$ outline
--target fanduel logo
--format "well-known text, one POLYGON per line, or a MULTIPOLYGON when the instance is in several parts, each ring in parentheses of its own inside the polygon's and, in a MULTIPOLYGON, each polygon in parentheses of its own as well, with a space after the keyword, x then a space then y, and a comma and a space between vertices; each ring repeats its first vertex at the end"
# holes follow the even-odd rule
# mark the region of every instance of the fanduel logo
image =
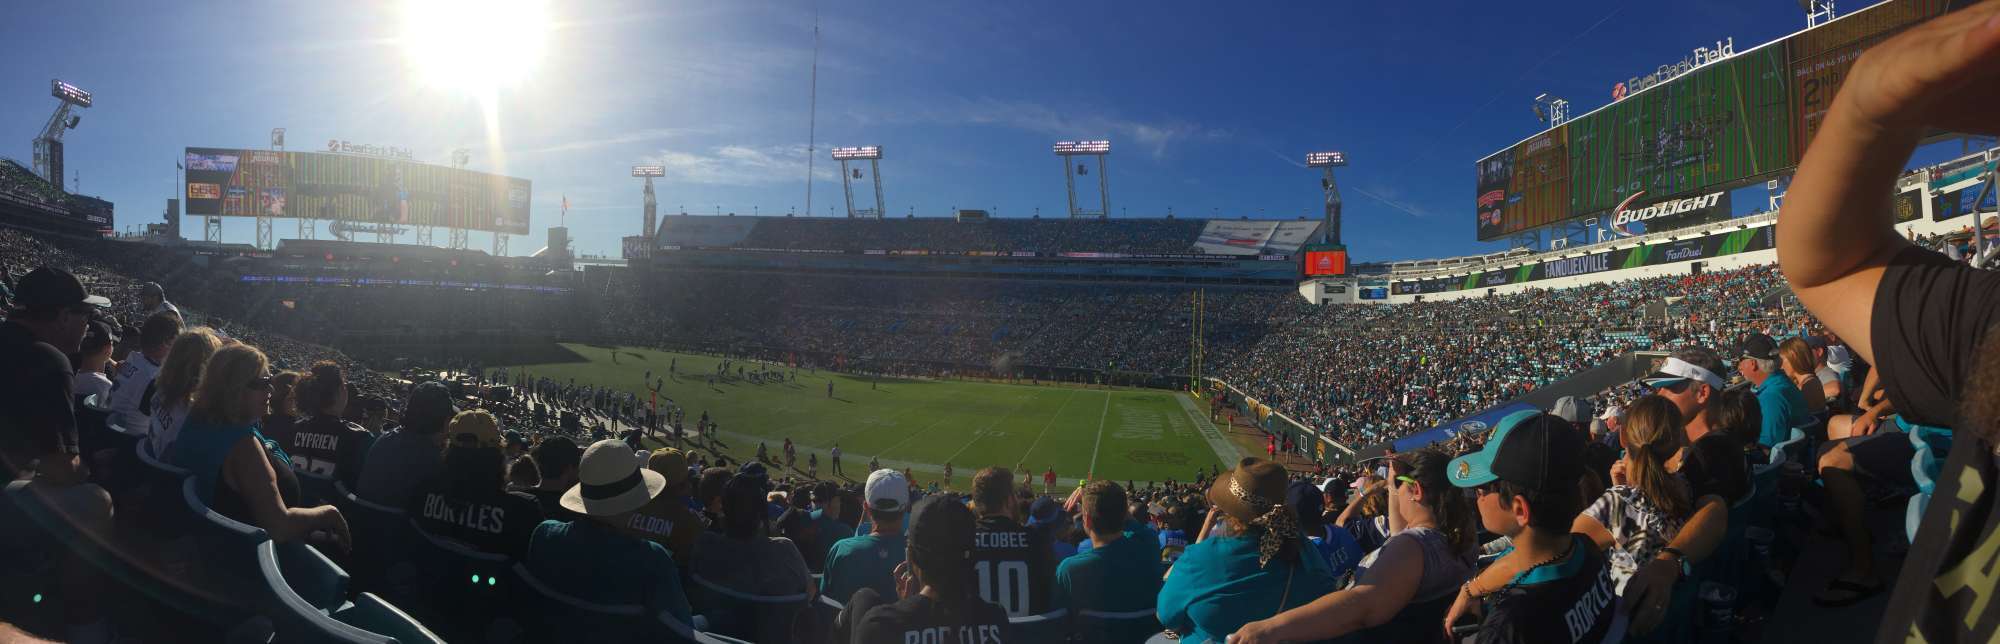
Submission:
POLYGON ((1622 229, 1629 224, 1716 207, 1725 193, 1717 192, 1702 196, 1654 204, 1636 210, 1628 208, 1630 203, 1646 193, 1641 191, 1627 198, 1617 209, 1611 225, 1615 228, 1622 229))

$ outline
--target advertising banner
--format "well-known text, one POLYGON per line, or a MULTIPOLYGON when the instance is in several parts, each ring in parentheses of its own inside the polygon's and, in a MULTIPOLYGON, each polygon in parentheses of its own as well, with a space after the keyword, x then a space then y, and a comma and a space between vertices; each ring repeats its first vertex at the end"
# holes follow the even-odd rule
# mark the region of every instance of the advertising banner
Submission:
POLYGON ((1318 234, 1323 225, 1321 221, 1285 221, 1278 224, 1265 245, 1261 254, 1278 254, 1285 255, 1296 254, 1303 245, 1313 240, 1318 234))
POLYGON ((1892 204, 1896 223, 1902 223, 1918 220, 1923 217, 1922 206, 1924 191, 1919 189, 1900 192, 1893 197, 1892 204))
POLYGON ((1650 232, 1662 232, 1727 219, 1731 216, 1730 192, 1725 189, 1688 198, 1635 205, 1646 193, 1636 193, 1614 210, 1609 223, 1610 229, 1625 235, 1635 235, 1650 232))
POLYGON ((1501 420, 1514 412, 1535 409, 1533 405, 1521 402, 1515 402, 1488 409, 1457 420, 1450 421, 1432 429, 1393 442, 1393 446, 1399 452, 1412 451, 1433 443, 1450 439, 1459 434, 1466 433, 1476 434, 1490 430, 1498 425, 1501 420))
POLYGON ((1984 183, 1975 183, 1966 187, 1940 193, 1934 198, 1932 214, 1933 221, 1945 221, 1977 212, 1994 212, 1996 208, 1996 195, 2000 190, 1987 191, 1984 200, 1975 203, 1984 187, 1984 183))
POLYGON ((1207 223, 1197 240, 1196 247, 1201 253, 1219 255, 1258 255, 1270 241, 1280 222, 1271 221, 1213 220, 1207 223))
POLYGON ((527 235, 532 184, 528 180, 413 162, 405 159, 302 152, 187 147, 185 154, 187 214, 198 216, 312 217, 368 224, 426 225, 527 235))
POLYGON ((1579 257, 1552 259, 1517 267, 1485 271, 1460 277, 1400 281, 1392 283, 1390 290, 1397 295, 1414 295, 1486 288, 1695 260, 1766 250, 1775 249, 1775 226, 1760 227, 1716 233, 1697 238, 1599 252, 1579 257))

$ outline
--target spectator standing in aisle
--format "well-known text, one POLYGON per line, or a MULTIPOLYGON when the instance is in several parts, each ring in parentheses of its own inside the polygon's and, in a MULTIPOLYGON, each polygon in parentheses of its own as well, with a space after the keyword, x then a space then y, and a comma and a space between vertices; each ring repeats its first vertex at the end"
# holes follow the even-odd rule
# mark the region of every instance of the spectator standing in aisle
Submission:
POLYGON ((606 440, 594 443, 580 456, 575 484, 561 497, 560 505, 577 517, 573 520, 545 520, 533 531, 524 565, 541 581, 565 594, 598 604, 644 604, 649 611, 664 611, 682 623, 690 623, 690 610, 675 562, 663 546, 622 533, 622 520, 664 492, 666 482, 660 474, 641 468, 638 456, 621 441, 606 440))

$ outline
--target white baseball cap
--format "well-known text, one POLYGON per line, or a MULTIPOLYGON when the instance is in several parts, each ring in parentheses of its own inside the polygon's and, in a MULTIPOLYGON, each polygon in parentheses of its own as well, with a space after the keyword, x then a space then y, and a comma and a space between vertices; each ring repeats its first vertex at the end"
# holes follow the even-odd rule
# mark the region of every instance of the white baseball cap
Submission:
POLYGON ((1625 415, 1622 405, 1608 405, 1598 417, 1600 420, 1622 419, 1625 415))
POLYGON ((908 481, 901 472, 891 469, 879 469, 869 475, 864 486, 864 500, 871 509, 888 512, 900 512, 906 509, 910 494, 908 481))

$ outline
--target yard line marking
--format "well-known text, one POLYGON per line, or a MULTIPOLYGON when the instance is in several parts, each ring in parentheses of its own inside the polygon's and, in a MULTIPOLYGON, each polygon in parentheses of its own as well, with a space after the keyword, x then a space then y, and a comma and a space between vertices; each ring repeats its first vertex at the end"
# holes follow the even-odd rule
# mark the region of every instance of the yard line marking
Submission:
POLYGON ((1074 397, 1077 390, 1072 389, 1066 397, 1063 403, 1059 406, 1054 415, 1047 421, 1035 440, 1031 443, 1030 448, 1016 462, 1024 463, 1028 461, 1034 449, 1052 425, 1054 420, 1060 417, 1061 412, 1074 397))
POLYGON ((1024 396, 1022 401, 1006 414, 998 418, 973 434, 973 438, 945 460, 945 464, 950 462, 979 440, 984 437, 984 432, 991 429, 1008 417, 1017 412, 1036 396, 1024 396))
POLYGON ((1094 469, 1098 454, 1099 447, 1101 447, 1102 433, 1105 420, 1108 414, 1108 406, 1111 399, 1110 392, 1108 389, 1105 393, 1105 403, 1100 415, 1100 423, 1097 432, 1096 441, 1093 448, 1093 452, 1089 467, 1086 476, 1094 476, 1094 469))
POLYGON ((876 456, 886 455, 894 449, 903 445, 925 431, 947 420, 947 418, 941 418, 932 423, 912 433, 904 439, 876 453, 876 456))

